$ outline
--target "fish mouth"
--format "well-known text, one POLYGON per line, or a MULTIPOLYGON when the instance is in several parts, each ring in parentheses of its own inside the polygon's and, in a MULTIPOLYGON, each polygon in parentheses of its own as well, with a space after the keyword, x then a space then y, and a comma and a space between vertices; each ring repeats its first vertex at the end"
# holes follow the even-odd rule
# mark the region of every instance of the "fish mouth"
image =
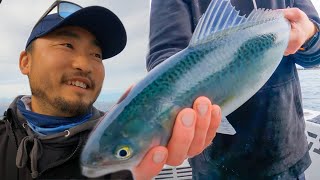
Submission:
POLYGON ((109 169, 107 168, 90 167, 82 166, 82 173, 83 175, 88 177, 91 178, 95 178, 103 176, 110 173, 112 172, 107 170, 109 169))
POLYGON ((119 171, 128 170, 132 172, 130 169, 126 168, 126 166, 124 165, 118 164, 120 165, 114 165, 99 167, 95 167, 81 166, 82 174, 90 178, 96 178, 112 173, 119 171))

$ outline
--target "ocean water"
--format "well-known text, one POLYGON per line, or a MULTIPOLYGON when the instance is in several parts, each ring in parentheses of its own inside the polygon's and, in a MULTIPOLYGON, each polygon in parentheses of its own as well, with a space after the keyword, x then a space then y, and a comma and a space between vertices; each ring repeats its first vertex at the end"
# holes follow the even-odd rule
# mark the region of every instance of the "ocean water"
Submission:
POLYGON ((298 70, 298 73, 300 78, 301 90, 302 90, 303 106, 306 110, 307 109, 318 111, 320 111, 320 69, 310 69, 306 70, 298 70))

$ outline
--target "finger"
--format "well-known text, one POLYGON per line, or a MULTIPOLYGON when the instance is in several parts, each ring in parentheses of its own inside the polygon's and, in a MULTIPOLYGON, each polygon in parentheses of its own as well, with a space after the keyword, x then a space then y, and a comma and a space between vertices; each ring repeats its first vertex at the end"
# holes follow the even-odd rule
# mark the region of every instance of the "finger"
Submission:
POLYGON ((217 130, 221 122, 221 118, 222 118, 221 114, 221 110, 219 106, 217 105, 212 105, 211 108, 211 119, 209 127, 206 138, 205 143, 205 147, 206 147, 211 144, 212 141, 216 135, 217 130))
POLYGON ((135 85, 134 83, 133 85, 131 85, 119 99, 116 104, 118 104, 125 99, 131 90, 135 85))
POLYGON ((152 148, 145 156, 138 166, 134 168, 133 173, 134 179, 139 180, 149 180, 153 178, 155 176, 157 176, 162 169, 165 164, 166 160, 168 156, 168 151, 165 147, 159 146, 152 148))
POLYGON ((285 51, 284 54, 284 56, 289 56, 291 54, 289 52, 285 51))
POLYGON ((173 166, 177 166, 181 164, 187 157, 187 155, 189 148, 194 136, 195 127, 196 114, 193 109, 189 108, 186 108, 181 111, 177 116, 173 130, 172 136, 169 142, 167 147, 168 149, 168 155, 167 164, 173 166))
POLYGON ((283 13, 284 13, 284 17, 290 21, 291 22, 296 22, 300 20, 302 17, 303 19, 303 14, 301 10, 298 8, 291 8, 287 9, 282 9, 283 13))
POLYGON ((299 26, 296 22, 292 22, 291 25, 290 35, 288 45, 285 51, 284 55, 287 56, 291 54, 295 54, 303 44, 305 40, 304 41, 305 37, 304 32, 302 32, 301 28, 299 26))
POLYGON ((304 42, 304 38, 301 38, 301 37, 297 31, 293 30, 292 30, 290 34, 290 38, 288 44, 288 46, 285 51, 284 55, 286 56, 291 54, 295 54, 303 44, 304 42))
POLYGON ((198 98, 197 98, 193 105, 193 109, 196 110, 197 114, 196 116, 197 118, 195 126, 195 132, 194 137, 189 149, 188 154, 189 157, 192 157, 202 152, 204 148, 207 134, 210 123, 211 117, 211 102, 208 98, 204 97, 200 97, 198 98))

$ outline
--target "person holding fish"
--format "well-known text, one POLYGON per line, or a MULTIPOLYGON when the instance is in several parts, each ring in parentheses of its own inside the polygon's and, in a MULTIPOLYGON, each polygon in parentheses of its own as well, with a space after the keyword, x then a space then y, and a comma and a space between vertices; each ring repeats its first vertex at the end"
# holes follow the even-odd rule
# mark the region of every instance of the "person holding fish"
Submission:
MULTIPOLYGON (((82 174, 79 160, 81 151, 91 131, 100 119, 105 116, 104 112, 97 110, 93 105, 101 90, 105 74, 103 59, 108 59, 120 53, 126 45, 126 32, 121 22, 115 14, 106 8, 98 6, 82 7, 76 4, 65 1, 55 1, 34 26, 27 41, 25 50, 21 52, 19 64, 21 73, 28 76, 32 94, 19 96, 15 99, 5 113, 4 118, 0 119, 0 176, 3 180, 26 179, 85 179, 86 177, 82 174), (56 7, 58 12, 54 12, 56 7)), ((118 172, 101 176, 102 179, 150 179, 158 174, 166 163, 179 165, 185 158, 197 155, 210 144, 215 135, 221 119, 220 108, 205 97, 198 97, 194 103, 193 108, 185 108, 180 111, 175 121, 174 131, 167 147, 161 146, 155 146, 138 162, 134 166, 132 170, 133 178, 129 172, 118 172)), ((122 157, 128 155, 126 149, 122 147, 116 155, 122 157)), ((97 157, 102 154, 96 154, 97 157)))
MULTIPOLYGON (((196 52, 189 58, 185 58, 185 64, 196 62, 196 58, 203 58, 203 65, 197 61, 197 65, 188 66, 190 72, 198 68, 198 72, 204 72, 219 68, 202 82, 208 82, 212 77, 211 84, 223 84, 220 89, 208 83, 204 94, 217 94, 227 92, 224 99, 214 101, 222 108, 222 114, 234 128, 236 133, 217 134, 211 145, 200 154, 189 159, 193 172, 193 179, 274 179, 280 180, 297 179, 305 179, 304 172, 311 163, 305 131, 305 125, 303 115, 301 92, 296 64, 306 67, 312 67, 320 64, 320 20, 316 10, 310 0, 192 0, 188 1, 174 0, 165 1, 161 0, 151 0, 149 53, 147 57, 147 69, 151 73, 168 64, 176 58, 193 51, 203 48, 203 53, 196 52), (283 37, 286 43, 282 46, 276 44, 275 51, 256 53, 268 45, 257 39, 261 37, 272 44, 283 37), (259 61, 264 58, 271 58, 260 67, 250 65, 259 61), (262 82, 251 95, 245 96, 254 88, 257 81, 262 82), (216 53, 205 57, 210 46, 216 53), (274 67, 270 74, 262 72, 273 65, 274 67), (275 57, 275 52, 278 48, 281 57, 275 57), (279 58, 279 62, 274 66, 273 61, 279 58), (239 42, 243 42, 243 46, 238 46, 239 42), (214 73, 222 73, 216 77, 214 73), (234 88, 239 90, 229 90, 234 88), (281 33, 277 34, 278 29, 281 33), (266 78, 265 82, 261 79, 266 78)), ((198 78, 190 78, 188 84, 192 84, 193 80, 199 82, 198 78)), ((181 77, 175 76, 177 82, 181 77)))

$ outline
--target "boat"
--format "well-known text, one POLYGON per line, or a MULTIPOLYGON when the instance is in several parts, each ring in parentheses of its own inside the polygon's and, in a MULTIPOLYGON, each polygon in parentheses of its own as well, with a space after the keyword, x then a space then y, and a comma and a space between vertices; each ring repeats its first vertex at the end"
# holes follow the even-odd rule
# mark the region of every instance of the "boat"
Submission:
MULTIPOLYGON (((310 167, 305 171, 305 175, 307 180, 320 180, 320 173, 319 169, 320 165, 320 111, 316 111, 304 109, 304 114, 306 125, 306 134, 308 141, 308 145, 310 154, 312 161, 312 163, 310 167)), ((155 180, 161 180, 165 179, 176 180, 183 180, 192 179, 192 169, 189 164, 187 160, 186 160, 179 166, 175 167, 166 165, 162 170, 154 179, 155 180)))
POLYGON ((320 112, 316 111, 308 110, 304 110, 304 115, 306 123, 306 131, 307 137, 309 144, 309 151, 312 161, 312 162, 311 166, 307 169, 305 173, 306 177, 307 180, 320 180, 320 173, 319 169, 320 165, 320 112))

